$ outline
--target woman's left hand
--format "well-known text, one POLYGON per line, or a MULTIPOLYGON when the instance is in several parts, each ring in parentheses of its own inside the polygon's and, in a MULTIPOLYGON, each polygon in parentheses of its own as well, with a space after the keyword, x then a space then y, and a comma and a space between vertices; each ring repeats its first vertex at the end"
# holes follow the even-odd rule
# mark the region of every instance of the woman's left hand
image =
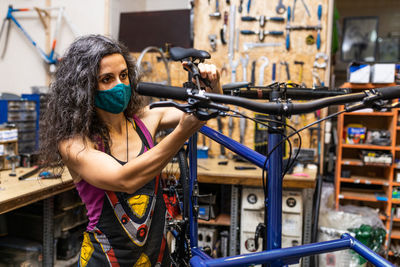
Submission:
POLYGON ((222 88, 220 84, 220 74, 215 65, 211 64, 198 63, 198 67, 202 78, 210 81, 211 88, 207 87, 206 86, 206 91, 208 92, 222 94, 222 88))
MULTIPOLYGON (((197 67, 198 67, 200 74, 202 78, 208 80, 210 83, 210 87, 207 87, 200 81, 201 85, 202 86, 206 87, 206 92, 222 94, 222 88, 220 84, 220 74, 215 65, 211 64, 199 63, 197 67)), ((186 67, 187 63, 183 62, 182 64, 184 68, 188 69, 190 68, 186 67)), ((196 82, 194 78, 192 82, 196 82)))

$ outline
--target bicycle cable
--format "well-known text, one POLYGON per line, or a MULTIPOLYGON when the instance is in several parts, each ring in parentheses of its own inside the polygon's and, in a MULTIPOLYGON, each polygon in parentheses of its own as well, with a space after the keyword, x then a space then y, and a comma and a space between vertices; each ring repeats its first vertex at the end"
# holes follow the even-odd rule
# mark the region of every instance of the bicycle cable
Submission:
MULTIPOLYGON (((295 161, 297 157, 301 147, 302 142, 301 140, 301 136, 298 132, 297 134, 299 139, 299 148, 295 156, 292 161, 292 154, 293 150, 291 141, 290 140, 283 132, 283 131, 276 128, 264 122, 268 122, 271 123, 271 122, 279 124, 283 126, 288 127, 296 133, 296 129, 292 126, 284 122, 276 120, 268 119, 263 119, 262 121, 258 119, 252 118, 238 111, 233 110, 229 110, 232 112, 240 116, 230 115, 229 113, 229 116, 235 117, 239 117, 241 116, 256 123, 258 123, 268 128, 278 132, 282 135, 283 135, 289 146, 289 158, 284 171, 284 175, 283 176, 288 172, 295 161)), ((272 150, 271 152, 267 154, 262 170, 262 180, 264 193, 265 195, 267 194, 266 189, 265 177, 266 167, 266 163, 267 163, 270 156, 271 155, 269 154, 273 152, 272 150)))

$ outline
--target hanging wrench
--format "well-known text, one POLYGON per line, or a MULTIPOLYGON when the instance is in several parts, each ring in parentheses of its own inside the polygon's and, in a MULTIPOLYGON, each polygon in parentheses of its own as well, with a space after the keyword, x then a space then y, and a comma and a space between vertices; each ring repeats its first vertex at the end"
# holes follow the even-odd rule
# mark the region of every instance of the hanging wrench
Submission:
MULTIPOLYGON (((232 60, 230 61, 231 73, 231 81, 232 83, 236 82, 236 70, 239 64, 239 62, 238 60, 234 61, 232 60)), ((233 117, 231 116, 229 116, 228 125, 228 135, 231 139, 232 138, 233 128, 234 127, 233 122, 233 117)), ((237 110, 237 105, 236 108, 237 110)))
POLYGON ((286 11, 286 7, 287 6, 283 5, 282 1, 284 0, 279 0, 279 2, 277 6, 276 7, 276 11, 278 14, 282 14, 286 11))
POLYGON ((261 56, 260 59, 262 61, 264 61, 260 67, 259 74, 259 85, 262 86, 264 82, 264 71, 266 67, 267 67, 269 63, 269 59, 267 57, 263 56, 261 56))
POLYGON ((247 80, 247 68, 249 60, 249 55, 247 54, 245 54, 245 56, 240 58, 242 66, 243 81, 246 82, 247 80))

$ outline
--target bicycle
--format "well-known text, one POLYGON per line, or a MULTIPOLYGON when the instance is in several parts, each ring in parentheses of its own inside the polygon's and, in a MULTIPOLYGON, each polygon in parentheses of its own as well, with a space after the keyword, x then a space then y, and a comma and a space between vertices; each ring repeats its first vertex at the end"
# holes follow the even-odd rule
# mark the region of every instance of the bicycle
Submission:
MULTIPOLYGON (((203 249, 198 247, 197 225, 198 211, 197 200, 199 196, 197 184, 197 148, 197 134, 190 138, 188 146, 189 170, 189 177, 180 178, 184 192, 188 191, 182 198, 183 213, 181 220, 175 220, 169 223, 174 229, 174 235, 180 243, 176 256, 176 266, 243 266, 255 264, 267 264, 272 267, 298 263, 300 258, 339 250, 352 249, 376 266, 394 266, 357 240, 349 234, 343 234, 340 239, 285 248, 281 248, 282 223, 282 179, 294 161, 289 161, 284 167, 283 160, 283 144, 300 131, 343 112, 349 112, 368 107, 372 107, 376 109, 400 107, 398 103, 390 104, 385 101, 400 97, 400 86, 390 87, 350 94, 346 91, 308 91, 308 96, 319 99, 304 103, 293 103, 287 96, 296 99, 299 88, 288 88, 286 84, 277 84, 254 91, 250 89, 239 89, 249 85, 245 83, 235 83, 224 87, 224 92, 229 96, 203 92, 200 83, 201 78, 195 64, 211 57, 207 52, 193 49, 171 48, 171 59, 179 61, 189 60, 191 68, 190 82, 194 76, 195 83, 186 82, 183 88, 147 83, 139 83, 136 90, 140 94, 153 97, 166 98, 183 101, 187 101, 187 104, 179 104, 173 101, 164 101, 151 104, 151 108, 173 106, 185 112, 193 113, 200 119, 205 120, 232 113, 241 114, 230 109, 227 104, 238 106, 257 112, 271 115, 265 126, 269 128, 268 143, 268 155, 262 155, 234 140, 206 126, 201 127, 200 132, 250 162, 263 169, 263 182, 266 182, 265 169, 268 174, 268 180, 265 185, 265 221, 263 251, 240 255, 217 258, 211 258, 203 249), (332 105, 353 103, 342 111, 329 115, 287 135, 283 129, 286 124, 284 118, 291 115, 311 112, 332 105), (269 97, 270 103, 262 103, 247 99, 240 96, 248 96, 255 98, 269 97)), ((289 149, 291 154, 291 146, 289 141, 289 149)))
POLYGON ((14 23, 17 27, 23 34, 33 46, 39 54, 42 59, 49 65, 50 72, 54 72, 55 66, 60 59, 56 52, 57 39, 59 41, 59 32, 61 24, 63 18, 75 36, 79 36, 79 32, 77 29, 72 23, 65 11, 65 7, 50 7, 40 8, 36 7, 32 8, 20 8, 16 9, 11 5, 9 5, 6 17, 4 18, 0 32, 0 40, 3 33, 4 29, 8 28, 7 29, 5 42, 1 58, 3 58, 7 49, 8 38, 10 30, 11 24, 14 23), (30 12, 32 11, 36 11, 45 29, 47 29, 48 26, 45 21, 44 17, 50 17, 50 12, 54 11, 58 11, 56 19, 56 24, 52 41, 51 42, 51 49, 49 53, 44 52, 44 51, 25 29, 14 15, 14 13, 19 12, 30 12))

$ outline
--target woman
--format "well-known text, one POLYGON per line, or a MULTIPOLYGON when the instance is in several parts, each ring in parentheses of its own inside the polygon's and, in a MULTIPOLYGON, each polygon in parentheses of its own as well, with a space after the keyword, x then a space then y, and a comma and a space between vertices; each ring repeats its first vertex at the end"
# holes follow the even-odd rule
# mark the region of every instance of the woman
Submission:
MULTIPOLYGON (((138 82, 138 74, 133 60, 124 46, 115 41, 101 35, 89 35, 78 39, 69 47, 58 67, 50 91, 47 110, 43 118, 41 149, 46 164, 62 163, 67 166, 82 200, 86 205, 89 221, 81 249, 80 266, 170 266, 169 252, 166 247, 164 223, 166 210, 162 197, 158 175, 188 138, 205 124, 192 115, 185 114, 175 108, 162 108, 150 109, 143 106, 142 99, 133 91, 138 82), (175 127, 173 131, 154 147, 152 138, 158 130, 175 127)), ((214 65, 199 64, 201 75, 211 81, 212 92, 221 92, 218 73, 214 65)))

